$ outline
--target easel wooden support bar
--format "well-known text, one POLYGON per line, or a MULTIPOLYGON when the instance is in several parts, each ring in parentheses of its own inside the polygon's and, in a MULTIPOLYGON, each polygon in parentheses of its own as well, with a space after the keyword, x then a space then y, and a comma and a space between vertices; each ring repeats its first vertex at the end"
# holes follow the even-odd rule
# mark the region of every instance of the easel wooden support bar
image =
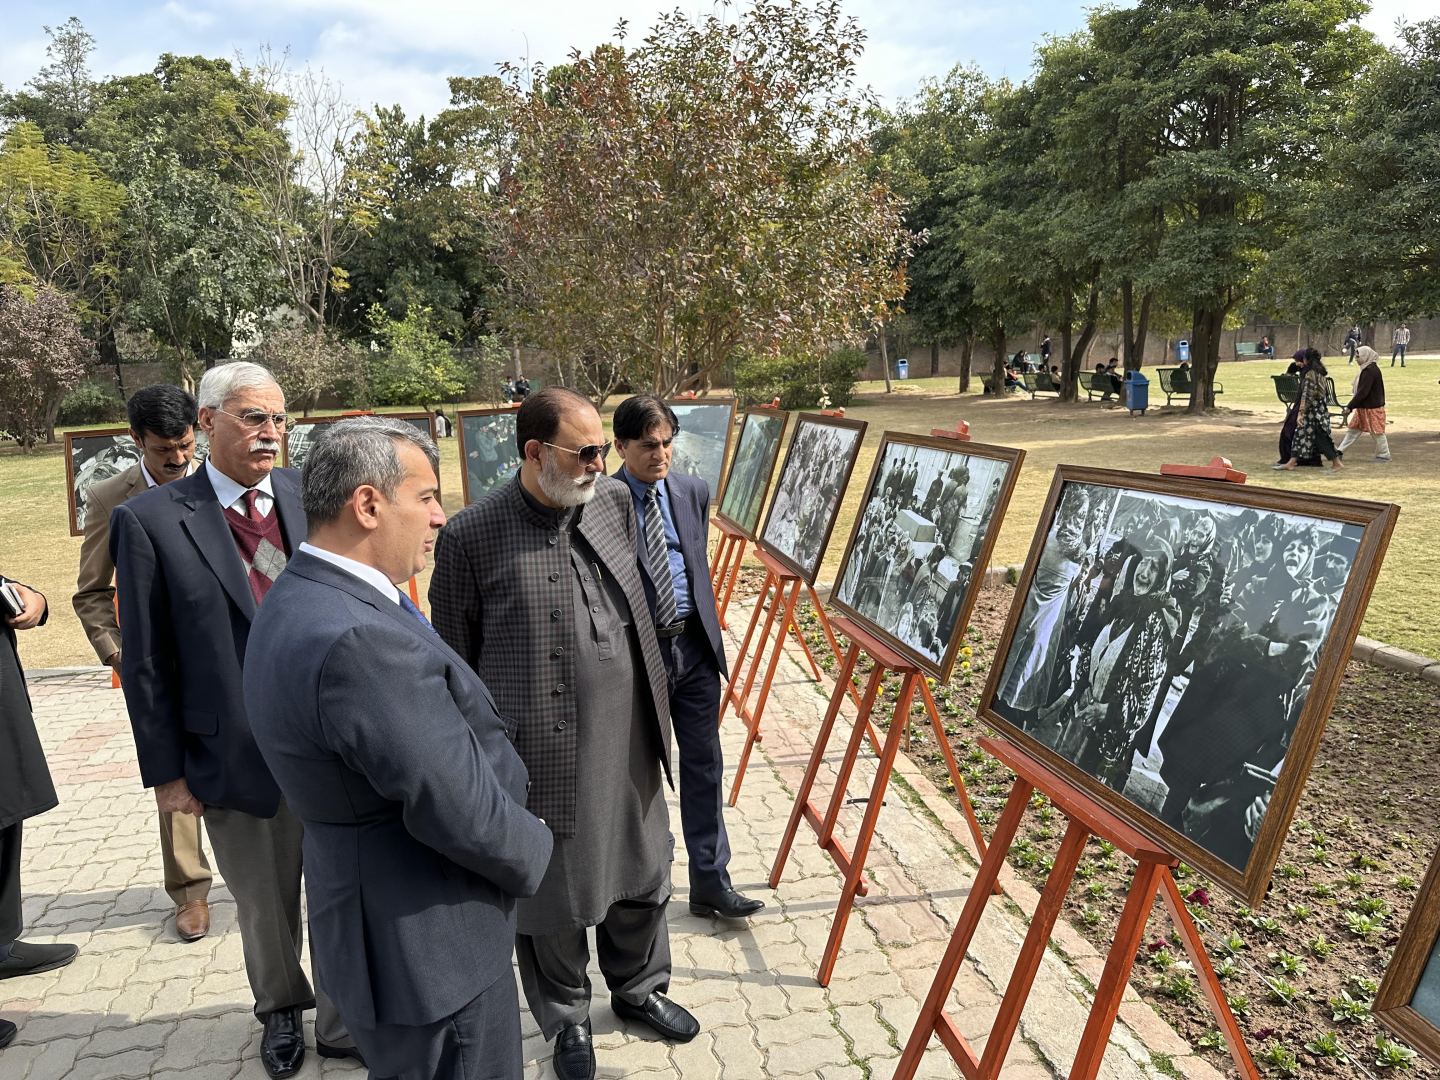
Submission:
POLYGON ((715 523, 720 536, 711 570, 711 587, 716 599, 718 616, 721 627, 727 629, 726 613, 741 567, 747 542, 746 537, 736 529, 717 519, 715 523))
MULTIPOLYGON (((747 728, 747 738, 739 760, 729 799, 730 806, 736 805, 754 743, 763 741, 760 723, 784 649, 785 638, 793 633, 808 661, 814 678, 820 680, 820 669, 796 621, 795 613, 803 580, 790 572, 761 551, 757 554, 768 571, 739 652, 731 669, 730 681, 721 704, 720 718, 731 705, 747 728), (765 671, 753 709, 748 703, 762 666, 765 671), (757 640, 755 633, 763 609, 766 614, 757 640)), ((837 642, 814 590, 807 585, 814 609, 838 662, 840 658, 837 642)), ((850 694, 859 703, 853 684, 846 681, 850 694)))
POLYGON ((933 1033, 937 1036, 968 1080, 998 1080, 1023 1009, 1087 840, 1092 836, 1104 838, 1138 862, 1069 1077, 1073 1080, 1095 1080, 1158 889, 1166 902, 1239 1073, 1248 1080, 1260 1078, 1172 875, 1177 859, 1118 818, 1083 791, 1035 759, 1002 740, 985 737, 979 745, 1016 773, 1014 785, 920 1014, 894 1074, 894 1080, 912 1080, 933 1033), (944 1008, 1031 796, 1040 789, 1070 820, 981 1057, 977 1056, 944 1008))
MULTIPOLYGON (((778 886, 802 819, 816 830, 818 843, 832 857, 846 878, 830 937, 817 977, 822 986, 829 983, 854 897, 868 894, 862 874, 900 742, 907 737, 912 703, 917 692, 922 692, 937 741, 946 746, 944 730, 922 672, 861 626, 843 617, 836 617, 835 624, 851 643, 815 743, 769 878, 770 888, 778 886), (885 678, 891 671, 903 679, 892 717, 853 852, 847 852, 834 835, 864 735, 873 731, 870 718, 885 678), (851 682, 862 652, 869 655, 873 664, 839 769, 827 809, 823 817, 810 798, 844 699, 841 687, 851 682)), ((981 856, 986 845, 951 755, 952 777, 981 856)))

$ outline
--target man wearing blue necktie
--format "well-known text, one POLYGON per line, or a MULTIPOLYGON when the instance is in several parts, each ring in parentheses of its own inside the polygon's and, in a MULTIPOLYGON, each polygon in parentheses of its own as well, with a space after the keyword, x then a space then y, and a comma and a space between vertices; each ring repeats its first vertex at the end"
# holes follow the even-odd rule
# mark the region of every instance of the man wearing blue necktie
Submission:
POLYGON ((333 1001, 374 1076, 455 1080, 522 1075, 518 996, 510 961, 515 932, 515 898, 534 894, 550 861, 552 831, 524 808, 529 774, 512 744, 514 724, 500 716, 487 687, 396 586, 423 569, 445 515, 439 505, 435 444, 408 424, 375 417, 342 421, 309 453, 301 489, 310 533, 268 593, 250 635, 244 686, 255 739, 289 806, 304 825, 304 861, 316 982, 333 1001))
POLYGON ((621 403, 613 417, 615 444, 625 463, 617 476, 629 486, 638 519, 637 558, 668 677, 670 710, 679 759, 679 795, 683 833, 689 861, 690 909, 693 914, 743 920, 764 907, 763 901, 746 897, 734 889, 728 871, 730 851, 723 815, 722 790, 723 762, 717 722, 721 679, 726 671, 724 648, 708 574, 706 537, 710 494, 706 480, 669 471, 679 419, 660 397, 640 394, 621 403))

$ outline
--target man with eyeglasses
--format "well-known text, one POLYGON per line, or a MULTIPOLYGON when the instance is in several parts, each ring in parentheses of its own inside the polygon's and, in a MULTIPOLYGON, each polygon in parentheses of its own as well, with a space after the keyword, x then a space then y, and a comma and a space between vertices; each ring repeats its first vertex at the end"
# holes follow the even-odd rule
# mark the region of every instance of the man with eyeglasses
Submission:
POLYGON ((671 736, 666 672, 636 560, 638 526, 626 484, 602 474, 609 449, 597 411, 584 396, 562 387, 546 387, 526 398, 516 415, 516 444, 522 460, 518 475, 457 514, 439 534, 429 595, 434 625, 449 645, 477 671, 515 727, 515 746, 530 774, 527 808, 550 826, 556 839, 550 865, 535 897, 517 903, 517 960, 526 997, 545 1040, 554 1040, 553 1068, 560 1080, 590 1080, 596 1068, 591 1035, 588 928, 594 926, 598 958, 617 1016, 647 1024, 668 1040, 689 1041, 700 1027, 685 1009, 667 997, 671 966, 666 918, 673 847, 661 775, 668 779, 671 736))
POLYGON ((203 816, 220 869, 234 897, 247 973, 263 1029, 260 1059, 270 1077, 288 1077, 300 1069, 305 1054, 302 1011, 316 1007, 316 1039, 320 1056, 360 1057, 329 999, 314 992, 301 964, 301 823, 287 808, 252 736, 242 686, 242 666, 252 622, 270 588, 307 534, 297 471, 275 468, 286 423, 284 395, 268 369, 247 362, 219 364, 204 375, 197 391, 198 419, 211 447, 203 468, 119 504, 110 519, 110 544, 118 584, 121 673, 143 784, 154 789, 159 810, 203 816))

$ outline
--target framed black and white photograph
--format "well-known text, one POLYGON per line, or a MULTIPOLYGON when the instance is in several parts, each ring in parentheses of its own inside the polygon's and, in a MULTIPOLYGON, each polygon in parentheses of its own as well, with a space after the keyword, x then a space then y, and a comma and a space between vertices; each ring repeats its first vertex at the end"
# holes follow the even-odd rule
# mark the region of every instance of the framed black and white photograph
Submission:
POLYGON ((1373 1006, 1373 1013, 1378 1021, 1424 1054, 1431 1061, 1440 1066, 1440 851, 1436 852, 1395 950, 1373 1006))
POLYGON ((701 478, 707 482, 712 505, 719 501, 726 457, 734 425, 735 400, 731 398, 685 398, 665 400, 679 421, 679 429, 674 438, 671 471, 701 478))
POLYGON ((70 532, 72 536, 83 536, 89 489, 95 484, 119 474, 141 461, 141 451, 126 426, 66 433, 64 446, 67 496, 70 532))
POLYGON ((1025 454, 1022 450, 895 432, 884 433, 837 578, 830 605, 873 632, 931 676, 947 681, 1025 454))
POLYGON ((302 469, 310 450, 322 440, 330 425, 357 415, 374 415, 389 419, 407 422, 432 439, 436 439, 434 419, 433 414, 423 411, 412 411, 396 413, 360 413, 298 418, 292 418, 285 433, 282 458, 285 466, 302 469))
POLYGON ((738 531, 748 540, 754 541, 765 499, 769 491, 789 415, 786 411, 761 407, 746 410, 736 447, 718 504, 717 517, 738 531))
POLYGON ((1393 505, 1170 477, 1063 466, 1058 467, 986 688, 980 714, 999 731, 1097 797, 1112 810, 1254 906, 1262 898, 1308 773, 1398 513, 1393 505))
POLYGON ((463 497, 466 505, 477 501, 489 491, 503 484, 518 471, 521 459, 516 443, 516 406, 458 411, 456 418, 461 459, 463 497))
POLYGON ((758 542, 759 548, 809 584, 813 585, 867 426, 864 421, 816 414, 800 414, 758 542))

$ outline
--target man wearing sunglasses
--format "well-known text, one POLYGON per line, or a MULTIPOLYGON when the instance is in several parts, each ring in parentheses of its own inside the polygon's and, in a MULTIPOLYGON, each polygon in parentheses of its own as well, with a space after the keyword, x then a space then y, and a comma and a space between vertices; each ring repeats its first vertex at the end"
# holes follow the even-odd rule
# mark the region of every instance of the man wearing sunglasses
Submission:
POLYGON ((673 847, 662 781, 668 779, 671 736, 666 672, 636 560, 638 528, 628 487, 603 473, 608 452, 599 415, 586 397, 562 387, 546 387, 526 398, 516 415, 516 441, 522 464, 517 475, 453 517, 439 535, 429 596, 434 625, 449 645, 477 671, 515 728, 515 746, 530 775, 527 809, 550 825, 556 839, 550 865, 535 897, 517 903, 517 957, 525 997, 546 1040, 554 1040, 553 1067, 560 1080, 591 1080, 596 1068, 591 1036, 588 928, 594 926, 598 959, 617 1016, 646 1024, 669 1040, 689 1041, 700 1029, 688 1011, 667 997, 671 966, 666 918, 673 847))

